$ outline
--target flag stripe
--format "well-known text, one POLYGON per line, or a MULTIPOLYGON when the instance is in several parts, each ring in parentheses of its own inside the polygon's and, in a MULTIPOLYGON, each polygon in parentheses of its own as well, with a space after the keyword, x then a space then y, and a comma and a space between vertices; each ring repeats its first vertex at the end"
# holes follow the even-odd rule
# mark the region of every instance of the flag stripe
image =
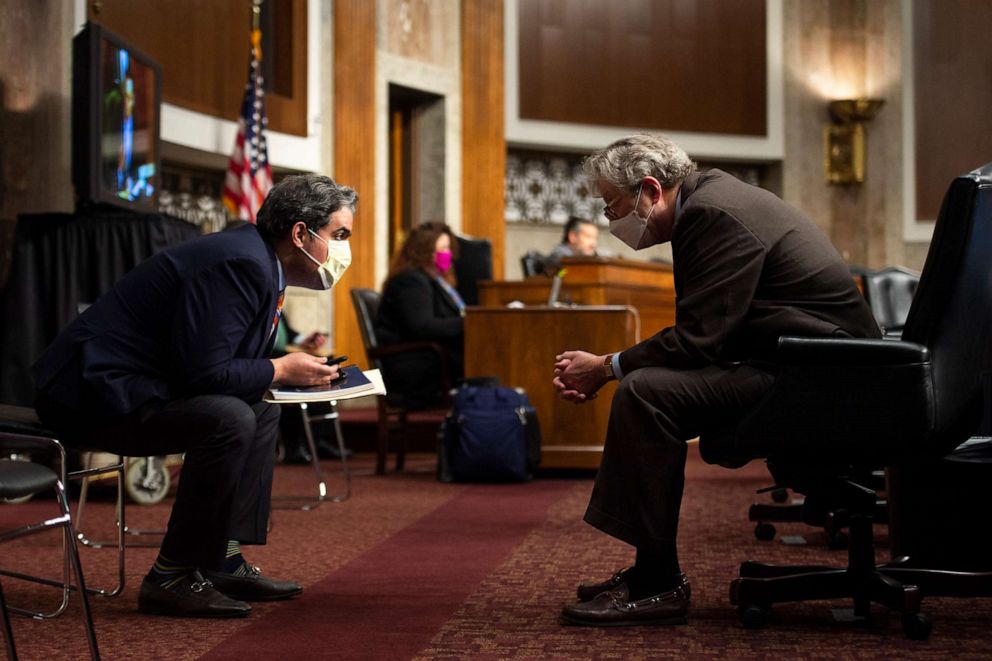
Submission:
MULTIPOLYGON (((255 222, 257 213, 269 190, 272 186, 272 174, 267 152, 267 142, 264 135, 267 123, 264 105, 263 81, 260 71, 260 53, 258 49, 250 46, 249 74, 238 123, 238 131, 225 179, 223 201, 232 217, 255 222)), ((257 43, 261 35, 253 33, 252 38, 253 44, 257 43)))

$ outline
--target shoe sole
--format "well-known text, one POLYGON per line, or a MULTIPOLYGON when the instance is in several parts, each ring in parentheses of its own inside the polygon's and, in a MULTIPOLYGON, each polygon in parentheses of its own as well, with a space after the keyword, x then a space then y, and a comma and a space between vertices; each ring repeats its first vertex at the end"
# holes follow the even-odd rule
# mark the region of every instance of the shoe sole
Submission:
POLYGON ((273 595, 260 595, 238 594, 231 592, 226 592, 222 590, 218 590, 228 598, 248 602, 264 602, 286 600, 296 596, 302 594, 303 590, 301 589, 293 592, 273 595))
POLYGON ((591 621, 578 619, 570 617, 564 614, 560 614, 559 620, 561 625, 570 626, 603 627, 655 626, 660 626, 683 625, 687 624, 687 618, 684 616, 677 616, 663 619, 653 620, 625 620, 603 621, 591 621))
POLYGON ((154 607, 144 606, 139 604, 138 611, 144 615, 161 616, 181 618, 199 618, 220 619, 243 618, 251 614, 251 610, 240 612, 222 612, 200 613, 180 613, 172 612, 167 609, 154 607))

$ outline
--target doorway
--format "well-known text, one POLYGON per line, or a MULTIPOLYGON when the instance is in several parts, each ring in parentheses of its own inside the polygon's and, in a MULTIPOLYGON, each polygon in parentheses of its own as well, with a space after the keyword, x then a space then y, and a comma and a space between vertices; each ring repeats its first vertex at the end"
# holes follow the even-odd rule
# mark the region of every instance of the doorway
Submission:
POLYGON ((391 258, 402 243, 411 228, 425 221, 445 221, 445 109, 443 96, 395 84, 389 84, 389 224, 388 250, 391 258))

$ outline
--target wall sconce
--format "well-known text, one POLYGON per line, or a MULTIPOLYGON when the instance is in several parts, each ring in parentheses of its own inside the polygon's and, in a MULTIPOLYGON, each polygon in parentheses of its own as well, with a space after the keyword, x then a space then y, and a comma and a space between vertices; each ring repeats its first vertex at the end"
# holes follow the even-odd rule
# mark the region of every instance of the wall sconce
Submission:
POLYGON ((828 106, 833 123, 824 127, 824 164, 827 181, 831 184, 863 183, 865 168, 865 132, 864 123, 873 118, 884 103, 881 99, 858 98, 832 101, 828 106))

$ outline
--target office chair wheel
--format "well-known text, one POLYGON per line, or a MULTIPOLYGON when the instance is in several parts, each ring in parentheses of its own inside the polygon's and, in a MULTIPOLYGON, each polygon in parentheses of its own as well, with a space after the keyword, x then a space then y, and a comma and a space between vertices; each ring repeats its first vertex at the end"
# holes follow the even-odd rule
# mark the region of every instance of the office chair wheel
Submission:
POLYGON ((772 489, 770 493, 773 501, 777 503, 785 503, 789 498, 789 494, 788 489, 783 487, 784 488, 778 488, 772 489))
POLYGON ((932 623, 926 616, 921 613, 912 613, 902 615, 902 625, 905 637, 912 640, 926 640, 930 635, 932 628, 932 623))
POLYGON ((763 541, 770 541, 774 539, 776 534, 776 529, 773 524, 765 522, 759 522, 755 527, 754 534, 757 539, 763 541))
POLYGON ((767 627, 770 613, 770 607, 765 607, 754 604, 747 604, 739 607, 738 611, 741 624, 746 629, 762 629, 767 627))
POLYGON ((165 465, 164 458, 158 457, 141 457, 130 460, 126 471, 125 490, 134 503, 145 505, 152 505, 160 502, 167 496, 171 483, 171 477, 165 465))

